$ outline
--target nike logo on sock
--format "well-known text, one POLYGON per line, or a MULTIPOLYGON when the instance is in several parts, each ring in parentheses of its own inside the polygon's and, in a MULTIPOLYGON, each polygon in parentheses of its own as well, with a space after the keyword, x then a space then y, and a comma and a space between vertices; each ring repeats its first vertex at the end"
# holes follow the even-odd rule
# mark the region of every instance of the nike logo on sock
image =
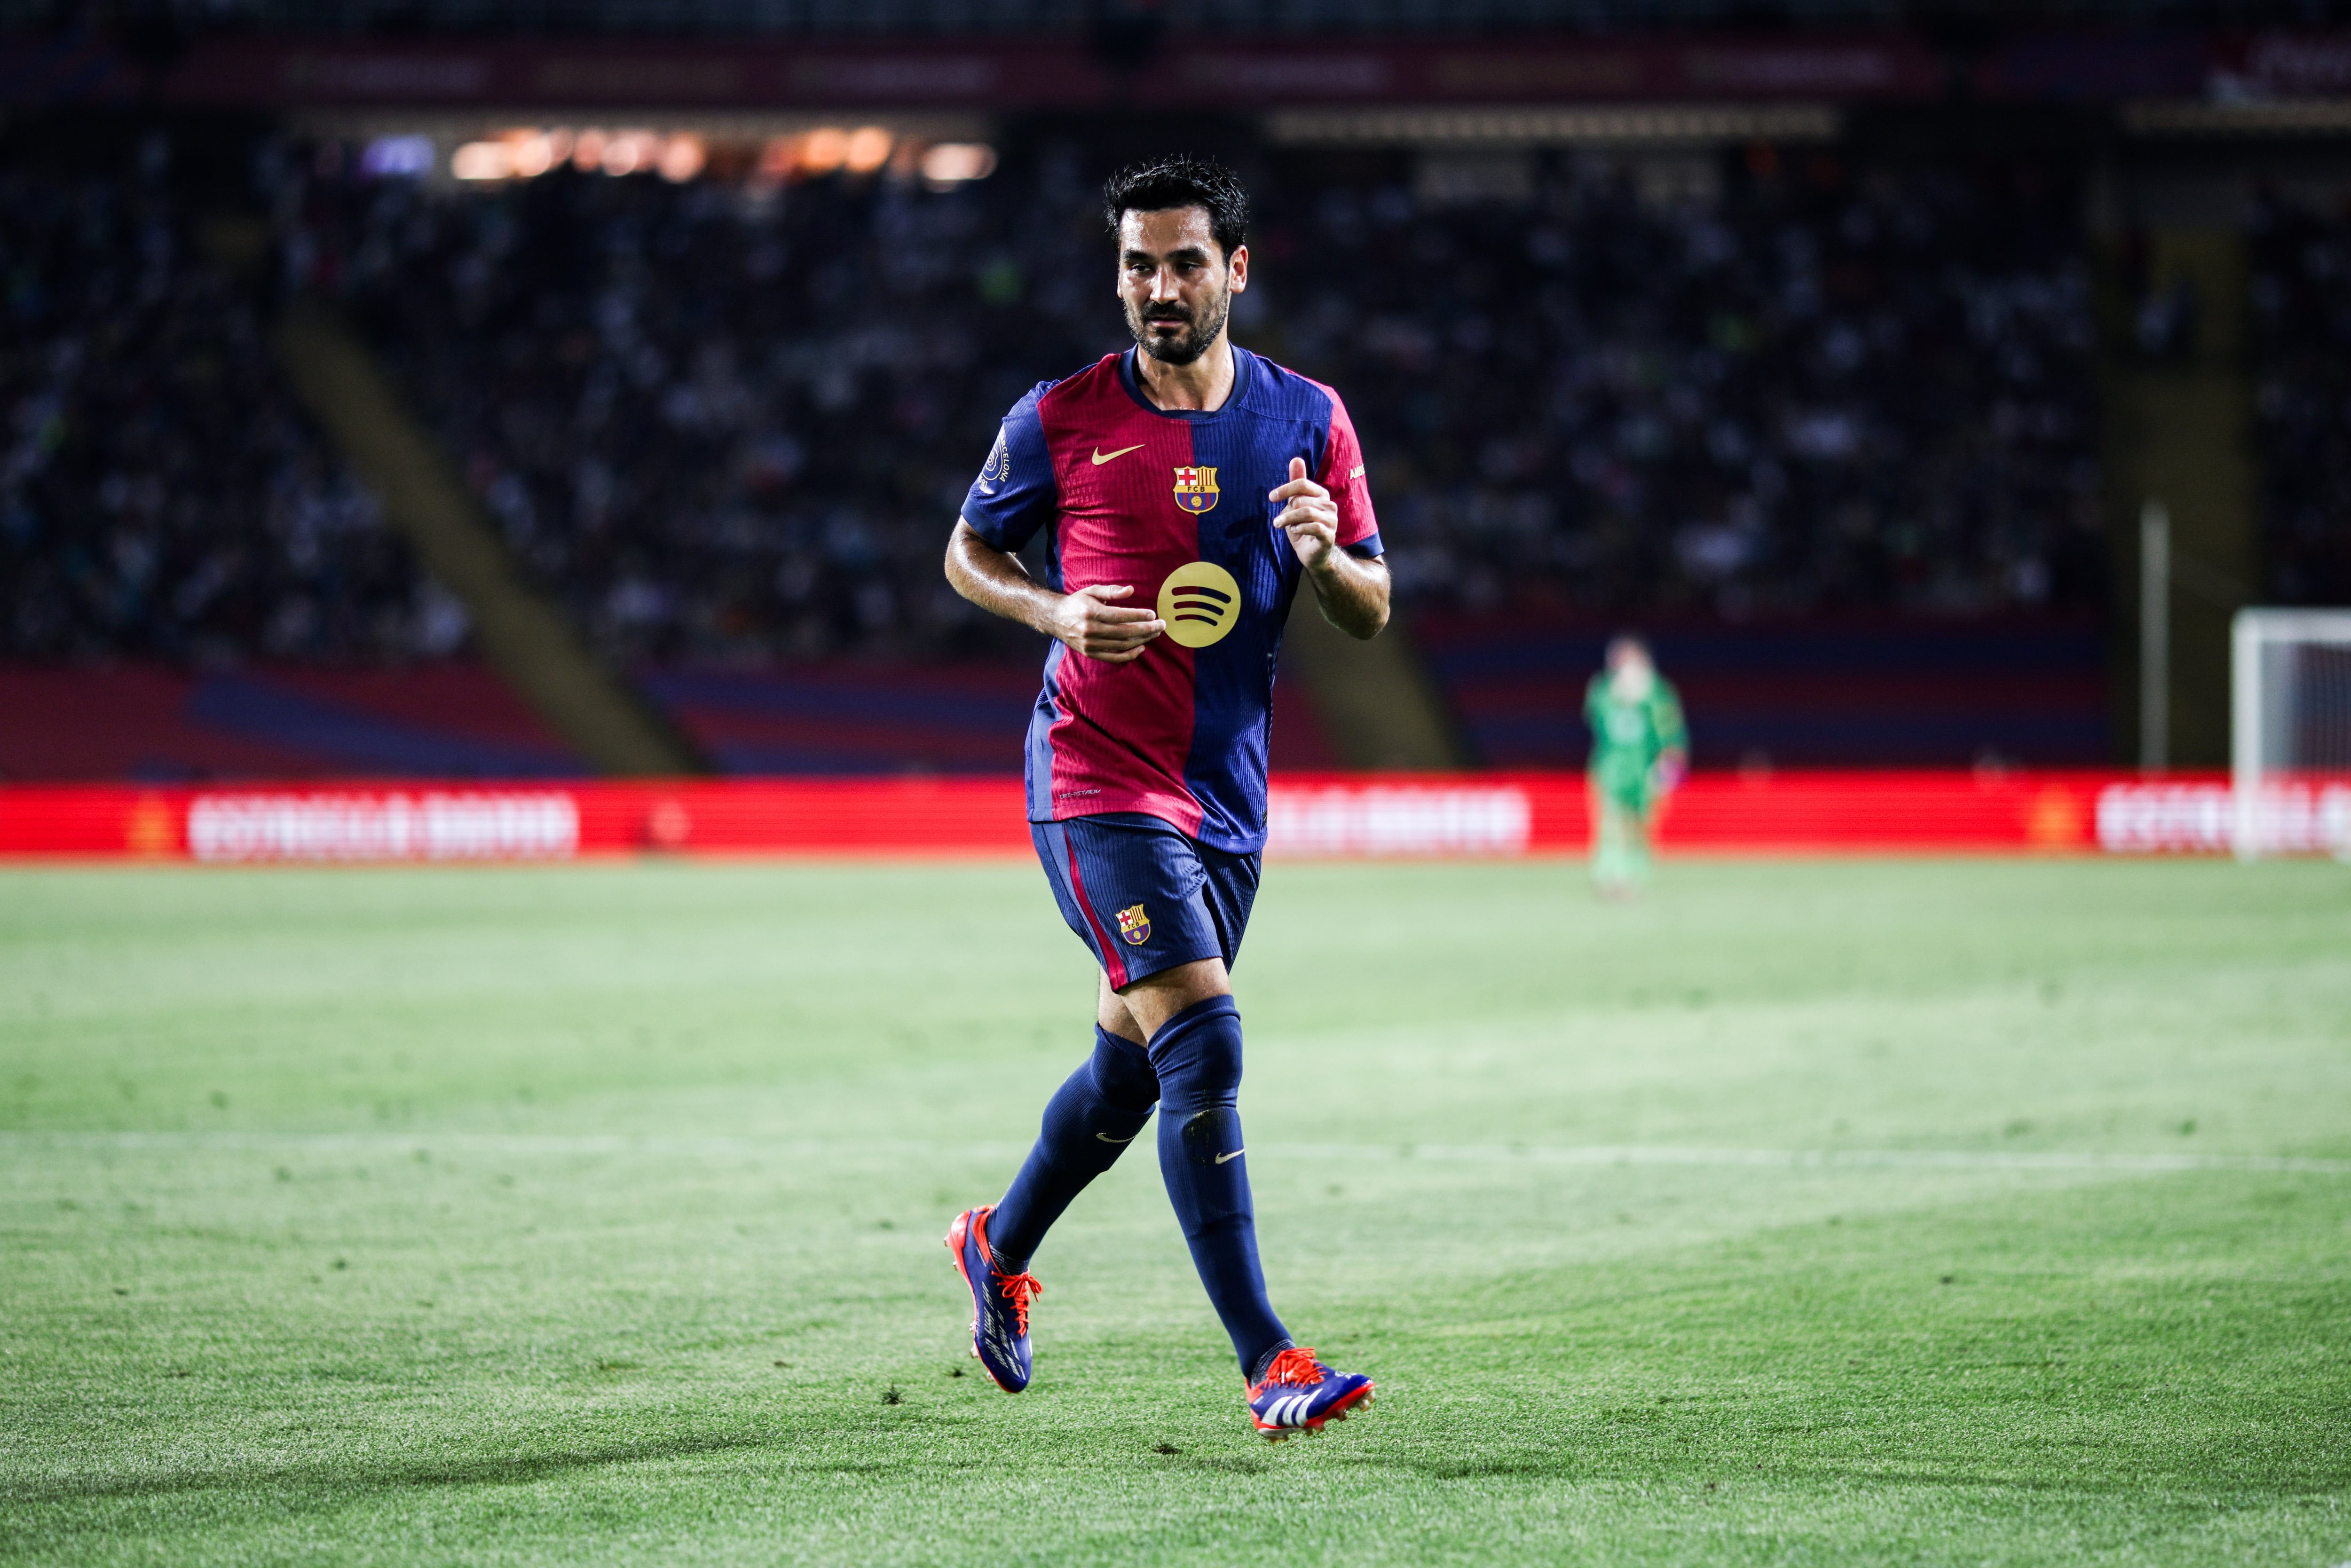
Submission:
POLYGON ((1246 1150, 1237 1150, 1228 1154, 1224 1154, 1217 1155, 1214 1163, 1220 1166, 1241 1155, 1246 1150))
POLYGON ((1124 1138, 1114 1138, 1105 1134, 1098 1132, 1095 1135, 1098 1140, 1109 1144, 1118 1145, 1133 1141, 1137 1134, 1131 1134, 1124 1138))

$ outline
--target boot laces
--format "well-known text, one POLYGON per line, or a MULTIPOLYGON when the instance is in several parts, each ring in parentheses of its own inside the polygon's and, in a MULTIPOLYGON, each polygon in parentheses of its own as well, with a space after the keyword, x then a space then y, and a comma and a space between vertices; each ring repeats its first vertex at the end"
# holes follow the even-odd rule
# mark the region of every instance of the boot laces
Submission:
POLYGON ((1292 1346, 1280 1351, 1268 1367, 1260 1385, 1278 1384, 1308 1386, 1318 1385, 1322 1379, 1322 1373, 1312 1347, 1292 1346))
POLYGON ((1032 1274, 1024 1271, 1015 1275, 998 1275, 1000 1293, 1012 1303, 1019 1334, 1025 1336, 1029 1332, 1029 1307, 1033 1297, 1042 1293, 1043 1286, 1032 1274))

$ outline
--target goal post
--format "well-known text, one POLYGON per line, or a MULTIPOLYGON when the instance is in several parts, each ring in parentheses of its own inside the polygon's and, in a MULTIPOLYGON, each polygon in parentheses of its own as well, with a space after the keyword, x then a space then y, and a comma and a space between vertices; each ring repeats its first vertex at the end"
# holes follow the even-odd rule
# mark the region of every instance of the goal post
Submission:
POLYGON ((2250 861, 2267 854, 2327 852, 2351 861, 2351 610, 2243 609, 2233 618, 2231 645, 2231 839, 2238 859, 2250 861))

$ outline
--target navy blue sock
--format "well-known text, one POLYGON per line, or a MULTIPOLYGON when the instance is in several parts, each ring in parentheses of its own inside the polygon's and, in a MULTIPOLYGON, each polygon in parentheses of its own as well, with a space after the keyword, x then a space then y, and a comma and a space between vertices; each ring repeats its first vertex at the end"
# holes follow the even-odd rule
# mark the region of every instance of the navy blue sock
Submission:
POLYGON ((1059 1089, 1045 1109, 1040 1138, 987 1223, 987 1238, 1000 1272, 1021 1273, 1050 1227, 1093 1178, 1108 1169, 1143 1129, 1160 1091, 1144 1048, 1097 1028, 1094 1052, 1059 1089))
POLYGON ((1158 1146, 1164 1181, 1205 1288, 1231 1340, 1245 1375, 1252 1374, 1288 1338, 1267 1297, 1255 1242, 1252 1207, 1237 1103, 1242 1066, 1242 1030, 1237 1006, 1228 995, 1195 1003, 1165 1022, 1150 1041, 1150 1061, 1157 1074, 1162 1099, 1158 1146))

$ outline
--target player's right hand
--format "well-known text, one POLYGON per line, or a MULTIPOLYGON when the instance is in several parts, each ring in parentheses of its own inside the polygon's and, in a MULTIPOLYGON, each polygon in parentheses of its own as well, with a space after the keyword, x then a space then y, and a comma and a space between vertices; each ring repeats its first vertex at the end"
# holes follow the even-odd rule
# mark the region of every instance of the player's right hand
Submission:
POLYGON ((1050 633, 1079 654, 1110 663, 1128 663, 1139 657, 1145 644, 1164 632, 1165 623, 1152 609, 1123 606, 1114 601, 1133 596, 1133 586, 1094 586, 1077 589, 1064 596, 1055 607, 1050 633))

